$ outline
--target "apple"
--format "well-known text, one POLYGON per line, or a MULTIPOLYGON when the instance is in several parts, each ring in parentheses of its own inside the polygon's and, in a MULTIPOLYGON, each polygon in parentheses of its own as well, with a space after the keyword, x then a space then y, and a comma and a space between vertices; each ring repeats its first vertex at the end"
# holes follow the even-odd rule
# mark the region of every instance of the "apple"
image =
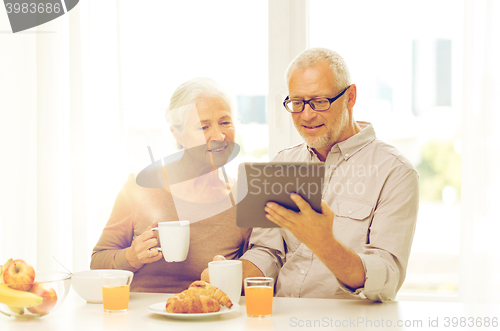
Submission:
POLYGON ((31 313, 38 314, 45 314, 49 312, 55 305, 57 301, 57 296, 56 292, 53 288, 46 284, 42 283, 34 283, 29 291, 30 292, 42 297, 43 299, 43 303, 37 306, 27 308, 31 313))
POLYGON ((34 268, 23 260, 17 259, 12 261, 4 268, 3 273, 3 279, 5 284, 9 284, 10 288, 18 290, 27 291, 30 289, 35 278, 35 272, 34 268))

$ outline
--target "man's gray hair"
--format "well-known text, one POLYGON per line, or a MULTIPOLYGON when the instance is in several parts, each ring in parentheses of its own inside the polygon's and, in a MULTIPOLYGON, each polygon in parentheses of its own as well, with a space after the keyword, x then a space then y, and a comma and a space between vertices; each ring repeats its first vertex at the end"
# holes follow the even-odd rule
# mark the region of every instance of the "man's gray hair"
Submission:
POLYGON ((188 117, 188 109, 202 99, 216 97, 223 99, 227 104, 233 113, 235 112, 236 104, 234 97, 223 89, 222 86, 210 78, 204 77, 198 77, 187 81, 178 86, 171 97, 169 106, 165 112, 165 117, 168 123, 181 132, 182 132, 188 117))
POLYGON ((287 69, 285 77, 287 85, 288 85, 292 72, 296 69, 309 67, 314 65, 319 61, 323 60, 328 63, 333 72, 334 78, 334 83, 337 89, 341 90, 350 85, 351 81, 349 70, 343 58, 335 51, 325 48, 311 48, 302 52, 296 56, 287 69))

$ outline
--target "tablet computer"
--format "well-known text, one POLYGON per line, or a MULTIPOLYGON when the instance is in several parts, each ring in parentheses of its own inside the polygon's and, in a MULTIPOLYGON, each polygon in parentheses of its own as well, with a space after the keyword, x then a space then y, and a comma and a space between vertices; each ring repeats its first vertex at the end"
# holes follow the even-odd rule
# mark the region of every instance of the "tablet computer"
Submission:
POLYGON ((276 202, 285 207, 299 212, 299 207, 290 199, 290 194, 294 192, 302 196, 311 206, 317 212, 321 213, 321 202, 323 187, 325 168, 323 163, 281 163, 271 162, 269 163, 241 163, 238 168, 237 193, 236 220, 237 226, 247 228, 260 227, 264 228, 279 227, 278 225, 268 220, 265 215, 264 205, 269 201, 276 202))

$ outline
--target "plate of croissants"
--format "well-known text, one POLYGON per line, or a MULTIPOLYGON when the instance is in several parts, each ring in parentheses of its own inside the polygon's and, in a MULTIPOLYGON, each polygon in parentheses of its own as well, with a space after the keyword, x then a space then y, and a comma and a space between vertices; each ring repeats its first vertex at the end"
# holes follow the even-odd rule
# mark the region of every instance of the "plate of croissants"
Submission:
POLYGON ((222 291, 216 287, 204 281, 195 281, 187 289, 180 293, 174 295, 165 302, 160 302, 149 306, 148 311, 170 317, 180 319, 193 319, 219 315, 235 311, 239 306, 232 303, 228 296, 222 291))

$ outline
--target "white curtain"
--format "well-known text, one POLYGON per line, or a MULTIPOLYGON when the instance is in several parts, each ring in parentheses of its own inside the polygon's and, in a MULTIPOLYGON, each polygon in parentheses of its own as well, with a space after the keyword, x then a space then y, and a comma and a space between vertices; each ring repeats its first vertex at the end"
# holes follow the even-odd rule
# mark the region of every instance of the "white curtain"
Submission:
POLYGON ((36 35, 28 33, 15 35, 4 32, 10 30, 9 22, 5 11, 0 10, 0 46, 0 259, 2 264, 10 257, 18 257, 36 261, 37 223, 36 219, 37 185, 36 159, 37 105, 37 77, 35 73, 37 69, 36 44, 36 35))
MULTIPOLYGON (((117 14, 118 8, 117 2, 83 1, 68 14, 27 32, 15 34, 3 33, 0 38, 0 174, 0 264, 11 257, 24 259, 38 270, 63 270, 54 260, 53 255, 74 271, 88 269, 90 264, 90 254, 108 217, 120 184, 125 181, 127 169, 124 165, 124 154, 122 145, 123 121, 120 98, 117 14)), ((0 30, 9 31, 7 15, 0 17, 0 30)))
POLYGON ((498 210, 500 198, 500 177, 499 173, 500 155, 500 60, 500 2, 495 0, 467 0, 465 8, 464 45, 464 58, 462 160, 462 226, 459 287, 460 301, 495 302, 500 301, 500 255, 497 251, 498 236, 500 231, 500 214, 498 210))

